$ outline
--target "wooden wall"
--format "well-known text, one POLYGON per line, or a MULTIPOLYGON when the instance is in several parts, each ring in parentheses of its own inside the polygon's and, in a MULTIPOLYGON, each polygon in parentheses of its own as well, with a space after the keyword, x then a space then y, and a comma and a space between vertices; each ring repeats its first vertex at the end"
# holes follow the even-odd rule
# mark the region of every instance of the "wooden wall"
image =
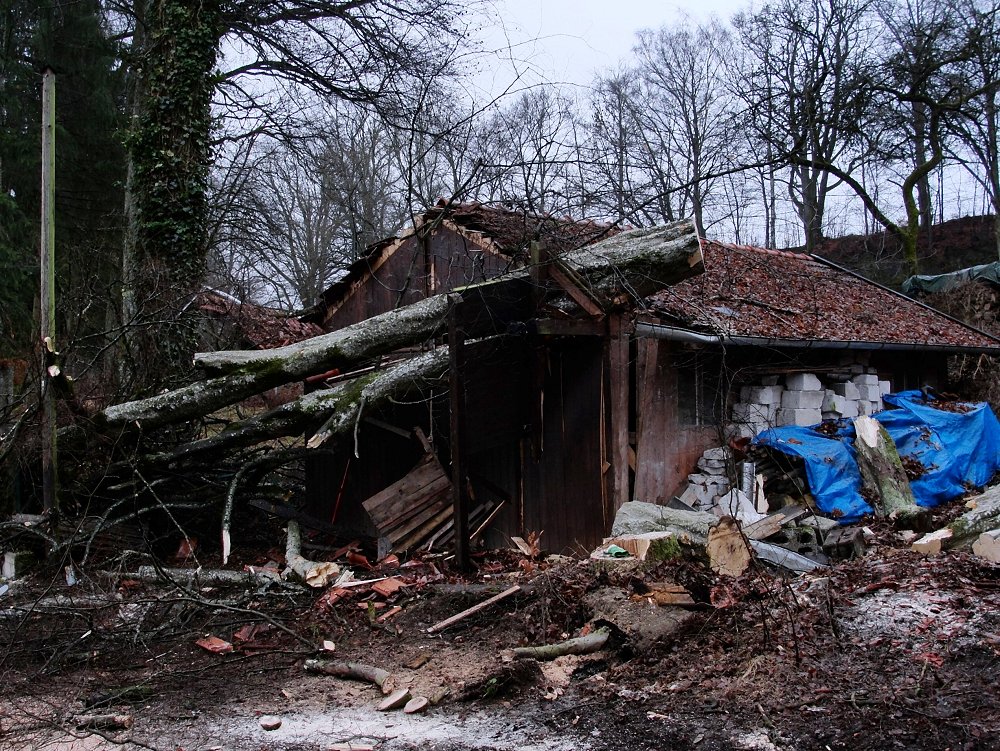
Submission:
POLYGON ((415 235, 408 237, 395 248, 384 251, 390 254, 382 263, 373 263, 374 271, 362 281, 342 302, 335 310, 327 313, 323 326, 328 331, 336 330, 378 314, 418 301, 427 297, 500 275, 508 269, 511 260, 490 251, 486 251, 463 236, 447 228, 438 228, 427 239, 415 235))
POLYGON ((633 494, 633 500, 655 503, 664 503, 683 489, 688 474, 696 471, 696 462, 704 451, 719 444, 719 429, 717 425, 697 426, 679 424, 679 387, 676 349, 678 345, 667 341, 650 338, 638 338, 636 352, 636 473, 633 494))

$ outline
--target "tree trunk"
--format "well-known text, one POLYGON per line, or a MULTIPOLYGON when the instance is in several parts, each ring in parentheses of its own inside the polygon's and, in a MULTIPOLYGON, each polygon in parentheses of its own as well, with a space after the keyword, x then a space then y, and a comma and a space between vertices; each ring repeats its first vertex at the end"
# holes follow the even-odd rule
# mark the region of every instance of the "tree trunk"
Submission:
MULTIPOLYGON (((268 389, 334 369, 349 371, 370 360, 407 346, 425 343, 444 331, 450 309, 460 303, 482 313, 477 320, 469 320, 465 328, 468 337, 497 334, 497 312, 505 312, 504 325, 536 315, 527 304, 531 297, 528 270, 522 271, 452 293, 434 296, 408 306, 373 317, 340 330, 295 344, 270 350, 197 354, 195 363, 213 377, 165 394, 110 407, 99 417, 110 430, 136 424, 145 429, 191 420, 268 389)), ((700 243, 691 221, 683 221, 672 225, 628 232, 559 257, 589 285, 591 292, 614 302, 645 296, 697 273, 701 268, 700 243)), ((558 298, 553 301, 565 307, 572 304, 558 298)))
POLYGON ((749 547, 733 517, 718 517, 712 513, 680 510, 642 502, 629 502, 622 505, 614 522, 610 543, 619 545, 638 557, 666 560, 677 558, 690 558, 709 565, 716 573, 738 576, 745 571, 751 559, 749 547))
POLYGON ((856 438, 855 445, 860 471, 865 484, 875 495, 873 502, 877 515, 894 519, 901 528, 923 530, 926 525, 928 516, 927 510, 917 506, 895 445, 884 427, 876 420, 866 415, 855 419, 856 438))

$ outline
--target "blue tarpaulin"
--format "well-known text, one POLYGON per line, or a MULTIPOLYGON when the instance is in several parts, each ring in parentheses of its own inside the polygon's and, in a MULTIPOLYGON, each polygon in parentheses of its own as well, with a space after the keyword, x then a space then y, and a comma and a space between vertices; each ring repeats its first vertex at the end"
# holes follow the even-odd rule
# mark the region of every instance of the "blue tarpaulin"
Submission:
MULTIPOLYGON (((879 412, 873 415, 886 429, 902 456, 912 458, 925 467, 924 473, 910 483, 917 502, 921 506, 935 506, 960 496, 969 488, 984 486, 1000 468, 1000 423, 987 403, 961 403, 955 412, 932 407, 921 391, 906 391, 882 397, 886 403, 897 408, 879 412)), ((855 521, 873 510, 860 494, 862 482, 854 448, 854 430, 851 420, 841 420, 832 436, 813 427, 784 427, 765 430, 753 441, 803 459, 811 492, 820 511, 847 523, 855 521)))

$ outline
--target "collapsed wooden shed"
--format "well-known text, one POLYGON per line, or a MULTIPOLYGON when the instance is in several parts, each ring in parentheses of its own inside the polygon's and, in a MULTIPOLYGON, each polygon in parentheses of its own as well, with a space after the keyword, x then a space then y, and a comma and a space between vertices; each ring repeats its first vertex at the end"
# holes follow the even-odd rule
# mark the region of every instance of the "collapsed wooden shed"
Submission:
POLYGON ((558 261, 561 253, 616 235, 614 227, 472 204, 435 207, 399 238, 374 245, 324 297, 312 320, 331 331, 427 296, 461 288, 465 300, 449 329, 452 385, 359 424, 354 452, 310 462, 309 510, 345 530, 381 536, 381 553, 400 546, 438 545, 454 538, 456 524, 462 539, 488 521, 489 544, 506 544, 511 537, 544 532, 543 547, 554 552, 589 552, 608 532, 617 509, 629 499, 666 503, 681 493, 704 450, 766 425, 733 413, 743 388, 805 372, 838 378, 860 371, 891 383, 894 389, 943 384, 946 355, 956 352, 998 352, 1000 341, 814 256, 700 241, 689 279, 647 294, 610 299, 597 295, 558 261), (470 286, 530 261, 534 246, 533 282, 504 299, 476 299, 470 286), (412 486, 432 453, 452 482, 452 492, 472 516, 467 525, 448 516, 446 495, 412 486), (408 488, 417 511, 405 527, 405 539, 373 511, 391 489, 408 488), (412 438, 415 426, 429 439, 426 445, 412 438), (561 292, 564 301, 553 307, 551 289, 561 292), (467 478, 455 492, 455 477, 467 478))

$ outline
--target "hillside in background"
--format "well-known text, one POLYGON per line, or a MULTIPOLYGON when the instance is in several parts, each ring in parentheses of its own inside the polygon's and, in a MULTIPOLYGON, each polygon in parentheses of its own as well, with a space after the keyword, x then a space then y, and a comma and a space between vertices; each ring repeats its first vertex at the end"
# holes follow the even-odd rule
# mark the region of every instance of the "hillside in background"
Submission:
MULTIPOLYGON (((921 238, 919 257, 921 274, 934 274, 950 272, 970 266, 998 260, 992 232, 993 216, 962 217, 933 226, 929 236, 921 238)), ((867 236, 855 235, 826 240, 815 250, 816 254, 889 286, 897 287, 909 275, 898 239, 888 233, 880 233, 867 236)))

